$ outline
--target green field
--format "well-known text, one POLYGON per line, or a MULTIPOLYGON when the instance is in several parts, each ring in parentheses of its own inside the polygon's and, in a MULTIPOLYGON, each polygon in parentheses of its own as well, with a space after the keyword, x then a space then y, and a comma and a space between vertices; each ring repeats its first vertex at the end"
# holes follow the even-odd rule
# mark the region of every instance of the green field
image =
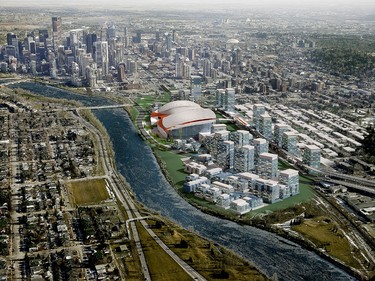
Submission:
MULTIPOLYGON (((178 226, 172 226, 169 224, 162 224, 161 227, 156 227, 156 221, 149 220, 148 223, 157 235, 169 248, 206 278, 213 281, 226 279, 227 280, 233 280, 244 281, 246 280, 261 281, 268 279, 248 262, 235 255, 231 252, 212 243, 178 226), (221 271, 227 272, 227 278, 220 276, 221 271)), ((184 280, 174 276, 174 280, 184 280)))
POLYGON ((237 131, 239 129, 235 124, 229 123, 227 125, 226 123, 227 130, 231 132, 237 131))
MULTIPOLYGON (((313 181, 306 177, 300 175, 300 193, 284 200, 253 211, 248 216, 252 216, 255 214, 261 213, 269 211, 274 211, 281 210, 286 208, 291 207, 302 202, 308 201, 315 195, 312 185, 313 181)), ((181 188, 187 175, 183 170, 183 164, 180 158, 186 157, 186 156, 173 153, 168 151, 164 151, 155 149, 154 152, 157 157, 165 164, 165 169, 169 177, 172 182, 177 188, 181 188)), ((223 214, 229 212, 224 210, 221 212, 217 209, 221 209, 213 204, 186 194, 185 197, 190 201, 202 207, 210 210, 216 212, 223 214)), ((281 163, 283 169, 292 167, 286 163, 281 163)))
POLYGON ((328 253, 328 254, 341 260, 346 264, 354 267, 355 268, 361 268, 358 259, 364 258, 360 255, 354 256, 352 250, 353 250, 348 240, 340 229, 338 225, 330 220, 323 217, 318 217, 310 220, 305 220, 302 224, 295 226, 294 225, 292 229, 300 233, 314 243, 317 247, 322 249, 328 253))
POLYGON ((149 105, 150 106, 157 101, 156 97, 154 96, 143 96, 137 99, 137 103, 144 109, 148 109, 149 105))
POLYGON ((290 168, 293 169, 294 167, 290 164, 287 162, 283 161, 279 159, 278 164, 279 171, 280 170, 285 170, 290 168))
POLYGON ((144 109, 148 109, 153 103, 159 103, 164 104, 169 102, 170 100, 170 93, 166 92, 160 95, 152 95, 142 96, 137 99, 137 103, 144 109))
POLYGON ((165 163, 165 168, 169 176, 172 183, 176 185, 176 187, 182 187, 185 179, 187 175, 188 174, 184 172, 183 162, 182 164, 181 158, 188 157, 184 155, 181 155, 167 151, 166 151, 155 149, 154 151, 155 155, 165 163))
POLYGON ((300 176, 300 193, 297 195, 288 198, 280 202, 275 203, 259 209, 255 210, 250 213, 250 215, 253 214, 261 213, 269 211, 276 211, 285 209, 293 206, 297 204, 311 200, 314 197, 315 193, 312 187, 312 182, 310 179, 303 177, 305 176, 300 176))
POLYGON ((183 281, 191 280, 191 277, 167 254, 155 241, 143 227, 138 221, 137 226, 142 246, 148 266, 150 271, 151 279, 157 281, 170 281, 179 280, 183 281))
POLYGON ((94 180, 90 180, 70 182, 68 185, 69 194, 73 202, 77 205, 83 205, 96 204, 100 202, 109 198, 109 195, 106 188, 106 181, 103 179, 96 179, 94 180))

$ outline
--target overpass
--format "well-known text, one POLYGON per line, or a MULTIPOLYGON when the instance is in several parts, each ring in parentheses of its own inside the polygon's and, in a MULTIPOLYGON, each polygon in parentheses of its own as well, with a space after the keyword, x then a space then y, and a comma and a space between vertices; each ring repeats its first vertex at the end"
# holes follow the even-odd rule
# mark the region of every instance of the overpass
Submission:
POLYGON ((23 79, 21 80, 16 80, 9 82, 5 82, 7 83, 0 84, 0 87, 4 86, 8 86, 24 82, 29 82, 32 80, 30 79, 23 79))
POLYGON ((370 187, 367 187, 352 183, 345 181, 336 180, 332 179, 324 179, 324 181, 325 181, 340 185, 347 187, 350 189, 355 189, 361 191, 365 193, 367 193, 373 196, 375 195, 375 189, 370 187))
POLYGON ((81 107, 66 109, 70 111, 77 110, 82 110, 87 109, 91 110, 106 109, 121 108, 125 107, 134 106, 134 104, 118 104, 114 105, 110 105, 94 106, 81 107))

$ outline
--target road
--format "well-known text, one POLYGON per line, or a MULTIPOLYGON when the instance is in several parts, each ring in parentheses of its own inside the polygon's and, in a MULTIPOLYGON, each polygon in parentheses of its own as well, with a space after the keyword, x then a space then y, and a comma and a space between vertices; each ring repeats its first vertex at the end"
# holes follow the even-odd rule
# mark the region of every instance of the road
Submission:
MULTIPOLYGON (((85 120, 82 117, 78 116, 79 120, 96 135, 99 145, 99 157, 102 161, 104 171, 112 189, 117 198, 125 208, 126 213, 129 221, 129 225, 132 231, 132 235, 135 242, 145 280, 151 280, 150 274, 144 254, 136 225, 133 220, 142 219, 142 215, 140 214, 132 197, 129 191, 124 187, 123 180, 118 174, 111 164, 112 163, 107 150, 106 145, 100 136, 100 132, 90 123, 85 120)), ((143 220, 141 220, 141 224, 155 241, 193 280, 205 281, 206 279, 197 272, 190 266, 176 255, 172 250, 165 245, 149 227, 147 223, 143 220)))

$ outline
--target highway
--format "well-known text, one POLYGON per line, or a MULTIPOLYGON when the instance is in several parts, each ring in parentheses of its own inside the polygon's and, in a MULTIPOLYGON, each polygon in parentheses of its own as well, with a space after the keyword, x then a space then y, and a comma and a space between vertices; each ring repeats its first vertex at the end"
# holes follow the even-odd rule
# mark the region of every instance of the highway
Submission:
POLYGON ((324 181, 327 181, 336 184, 348 187, 349 188, 354 189, 367 193, 371 195, 375 195, 375 189, 368 187, 363 186, 356 184, 350 182, 337 180, 331 179, 324 179, 324 181))

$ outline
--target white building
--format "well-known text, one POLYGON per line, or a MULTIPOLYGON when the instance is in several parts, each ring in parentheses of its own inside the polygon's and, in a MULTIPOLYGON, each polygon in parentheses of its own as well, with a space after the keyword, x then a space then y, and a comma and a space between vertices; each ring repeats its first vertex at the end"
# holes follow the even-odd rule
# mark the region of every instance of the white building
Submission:
POLYGON ((239 214, 244 214, 250 211, 251 209, 249 203, 242 199, 238 199, 236 200, 235 200, 230 203, 230 207, 231 209, 239 214))

